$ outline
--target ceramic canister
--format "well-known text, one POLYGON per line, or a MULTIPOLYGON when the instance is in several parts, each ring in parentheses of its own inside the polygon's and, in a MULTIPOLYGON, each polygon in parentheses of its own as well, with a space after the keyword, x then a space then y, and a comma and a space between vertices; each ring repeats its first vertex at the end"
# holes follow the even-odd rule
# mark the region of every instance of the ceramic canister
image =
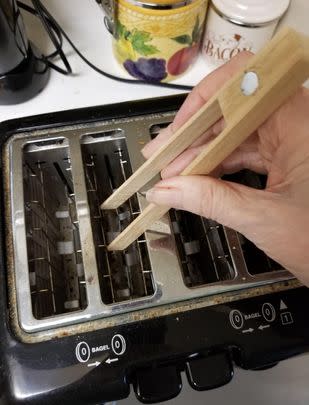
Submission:
POLYGON ((205 31, 201 51, 207 63, 216 67, 226 62, 241 51, 246 50, 257 52, 272 36, 279 20, 286 11, 291 0, 212 0, 209 7, 207 18, 205 31))
POLYGON ((117 0, 116 5, 113 39, 113 46, 114 54, 117 60, 129 74, 138 79, 151 82, 170 81, 183 74, 193 63, 197 59, 204 23, 208 0, 153 0, 149 3, 132 0, 117 0))

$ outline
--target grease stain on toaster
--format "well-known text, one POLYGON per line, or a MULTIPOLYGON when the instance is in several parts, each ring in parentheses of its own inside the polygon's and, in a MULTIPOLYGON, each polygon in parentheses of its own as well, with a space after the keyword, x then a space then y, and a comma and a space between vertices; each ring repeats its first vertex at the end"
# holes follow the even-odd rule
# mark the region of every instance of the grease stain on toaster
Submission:
POLYGON ((95 276, 91 275, 87 278, 87 282, 90 284, 93 283, 94 279, 94 277, 95 276))

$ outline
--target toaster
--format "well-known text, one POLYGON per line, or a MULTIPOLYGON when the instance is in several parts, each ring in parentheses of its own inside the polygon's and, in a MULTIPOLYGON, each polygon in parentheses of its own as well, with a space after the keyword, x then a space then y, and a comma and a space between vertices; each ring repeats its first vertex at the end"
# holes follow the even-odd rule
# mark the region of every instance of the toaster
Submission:
MULTIPOLYGON (((158 179, 152 181, 116 210, 102 211, 99 205, 143 163, 140 148, 172 121, 185 96, 175 96, 40 115, 1 123, 1 229, 0 316, 1 398, 5 404, 95 404, 126 398, 132 388, 141 403, 155 403, 175 397, 181 390, 183 378, 187 378, 193 389, 202 391, 221 386, 232 380, 234 366, 256 370, 270 367, 282 360, 307 351, 309 344, 309 318, 304 310, 309 301, 308 289, 242 235, 212 220, 179 210, 172 210, 124 251, 109 252, 106 247, 146 206, 145 193, 158 179)), ((230 179, 259 189, 264 187, 265 180, 248 170, 231 175, 230 179)))

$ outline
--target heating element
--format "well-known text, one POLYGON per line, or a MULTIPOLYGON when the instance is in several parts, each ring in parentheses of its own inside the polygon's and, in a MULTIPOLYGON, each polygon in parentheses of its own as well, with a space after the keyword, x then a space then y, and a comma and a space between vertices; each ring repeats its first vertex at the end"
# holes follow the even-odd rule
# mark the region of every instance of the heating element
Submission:
MULTIPOLYGON (((108 252, 106 247, 140 212, 146 204, 144 193, 156 180, 152 182, 117 209, 104 211, 100 210, 100 205, 114 190, 118 188, 143 161, 140 148, 173 119, 174 113, 162 113, 108 121, 89 126, 85 125, 20 134, 11 138, 6 146, 10 177, 9 199, 12 222, 14 264, 11 269, 15 278, 18 320, 21 328, 27 332, 37 332, 136 310, 243 289, 247 289, 293 278, 289 273, 273 262, 240 234, 211 220, 178 210, 173 210, 125 250, 120 252, 108 252)), ((243 173, 233 180, 260 187, 258 176, 243 173)))

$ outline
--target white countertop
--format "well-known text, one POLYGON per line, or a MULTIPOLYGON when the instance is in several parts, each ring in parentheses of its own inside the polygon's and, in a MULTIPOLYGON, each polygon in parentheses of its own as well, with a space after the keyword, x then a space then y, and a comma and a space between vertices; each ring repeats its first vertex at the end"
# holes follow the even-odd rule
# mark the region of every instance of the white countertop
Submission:
MULTIPOLYGON (((153 97, 178 93, 169 89, 164 89, 147 86, 128 85, 109 80, 99 75, 86 66, 66 45, 65 49, 76 75, 69 77, 63 76, 53 71, 48 84, 41 94, 27 102, 16 106, 0 106, 0 121, 20 117, 61 110, 153 97)), ((248 372, 241 370, 237 370, 233 381, 225 387, 204 393, 196 392, 190 389, 186 382, 181 396, 167 403, 178 405, 190 403, 198 405, 207 403, 212 404, 244 405, 248 403, 252 405, 262 404, 273 405, 304 405, 309 403, 309 356, 303 356, 282 363, 274 369, 258 372, 248 372)), ((111 53, 110 39, 103 24, 103 17, 94 0, 44 0, 45 4, 58 20, 81 51, 94 63, 113 73, 123 74, 112 58, 111 53)), ((283 22, 309 34, 309 0, 292 0, 292 5, 283 22)), ((25 20, 30 38, 46 53, 51 50, 51 46, 46 36, 42 32, 36 19, 27 16, 25 20)), ((208 71, 206 65, 201 61, 186 75, 178 81, 185 84, 196 84, 208 71)), ((132 394, 129 399, 122 401, 121 404, 132 405, 138 403, 132 394)), ((309 305, 303 311, 309 310, 309 305)))

